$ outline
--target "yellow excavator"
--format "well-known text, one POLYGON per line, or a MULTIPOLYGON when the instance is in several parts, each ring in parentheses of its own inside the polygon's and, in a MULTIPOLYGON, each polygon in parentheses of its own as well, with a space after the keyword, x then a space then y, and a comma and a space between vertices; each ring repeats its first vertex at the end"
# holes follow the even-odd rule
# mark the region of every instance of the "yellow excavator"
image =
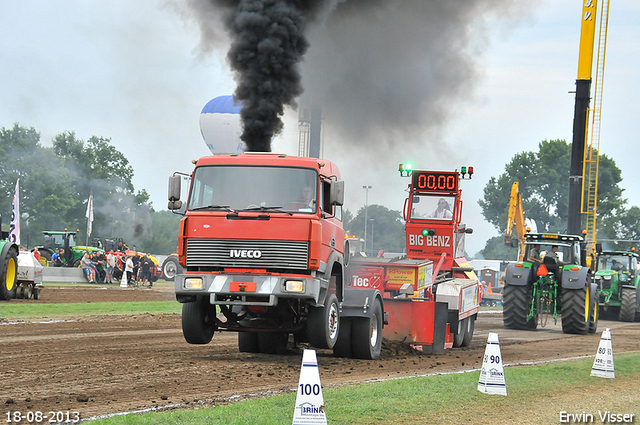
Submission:
POLYGON ((512 186, 508 214, 508 222, 505 233, 505 244, 511 246, 515 247, 515 240, 512 236, 512 230, 515 223, 517 235, 518 257, 518 261, 523 261, 525 249, 525 234, 530 230, 526 226, 526 222, 523 209, 522 198, 519 188, 519 182, 514 182, 512 186))

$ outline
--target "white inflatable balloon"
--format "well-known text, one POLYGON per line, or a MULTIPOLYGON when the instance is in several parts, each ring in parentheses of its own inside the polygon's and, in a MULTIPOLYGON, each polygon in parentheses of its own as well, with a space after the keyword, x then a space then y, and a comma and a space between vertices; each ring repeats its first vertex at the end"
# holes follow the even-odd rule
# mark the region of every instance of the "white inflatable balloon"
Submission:
POLYGON ((241 153, 246 150, 246 145, 240 138, 242 131, 240 116, 240 111, 243 105, 238 101, 234 101, 233 96, 220 96, 213 99, 206 104, 203 109, 200 116, 200 125, 201 133, 206 144, 212 154, 226 154, 241 153))

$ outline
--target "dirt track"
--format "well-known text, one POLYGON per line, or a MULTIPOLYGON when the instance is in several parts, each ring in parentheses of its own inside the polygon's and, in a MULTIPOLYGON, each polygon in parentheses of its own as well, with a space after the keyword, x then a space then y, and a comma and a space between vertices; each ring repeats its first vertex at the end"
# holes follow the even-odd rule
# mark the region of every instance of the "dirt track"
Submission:
MULTIPOLYGON (((286 356, 238 353, 235 333, 217 333, 211 344, 202 346, 189 345, 183 340, 179 315, 137 315, 133 316, 99 316, 70 318, 63 320, 0 321, 0 402, 4 408, 1 413, 9 410, 78 411, 83 417, 162 406, 177 405, 185 409, 194 404, 210 405, 263 393, 288 391, 298 384, 302 350, 293 350, 286 356)), ((559 325, 549 325, 536 333, 503 329, 501 314, 482 313, 476 323, 475 335, 470 347, 450 350, 443 355, 429 356, 399 344, 385 344, 381 361, 365 361, 332 357, 332 351, 317 350, 323 387, 371 380, 480 367, 488 332, 499 333, 502 356, 506 364, 579 356, 595 355, 601 332, 605 327, 611 327, 615 353, 640 350, 640 341, 637 337, 640 323, 601 322, 597 333, 585 336, 563 335, 559 325)), ((173 291, 167 287, 150 289, 46 288, 41 301, 14 300, 10 302, 74 302, 174 300, 173 291)))

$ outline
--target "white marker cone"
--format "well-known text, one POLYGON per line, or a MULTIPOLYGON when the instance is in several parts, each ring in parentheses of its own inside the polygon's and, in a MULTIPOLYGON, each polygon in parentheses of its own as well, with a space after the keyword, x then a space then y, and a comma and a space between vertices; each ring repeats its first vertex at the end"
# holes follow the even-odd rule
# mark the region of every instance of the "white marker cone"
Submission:
POLYGON ((292 425, 327 425, 327 421, 324 409, 324 404, 316 355, 315 350, 304 349, 299 381, 292 425))
POLYGON ((478 391, 492 395, 507 395, 506 384, 504 374, 502 361, 497 333, 489 333, 482 367, 478 385, 478 391))
POLYGON ((602 333, 597 353, 592 367, 591 376, 606 378, 615 378, 614 365, 611 338, 610 328, 606 328, 602 333))
POLYGON ((120 284, 120 287, 123 288, 127 288, 128 286, 127 276, 126 272, 123 272, 122 277, 120 284))

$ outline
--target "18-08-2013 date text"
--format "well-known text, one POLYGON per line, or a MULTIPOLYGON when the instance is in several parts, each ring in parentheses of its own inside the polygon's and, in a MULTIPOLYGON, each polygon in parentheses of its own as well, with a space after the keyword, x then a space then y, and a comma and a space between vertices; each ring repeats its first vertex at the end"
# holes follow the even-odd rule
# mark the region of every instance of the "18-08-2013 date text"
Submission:
POLYGON ((50 423, 52 424, 67 423, 71 424, 80 422, 80 413, 77 411, 7 411, 5 414, 4 423, 13 423, 17 424, 24 423, 32 423, 37 424, 50 423))

